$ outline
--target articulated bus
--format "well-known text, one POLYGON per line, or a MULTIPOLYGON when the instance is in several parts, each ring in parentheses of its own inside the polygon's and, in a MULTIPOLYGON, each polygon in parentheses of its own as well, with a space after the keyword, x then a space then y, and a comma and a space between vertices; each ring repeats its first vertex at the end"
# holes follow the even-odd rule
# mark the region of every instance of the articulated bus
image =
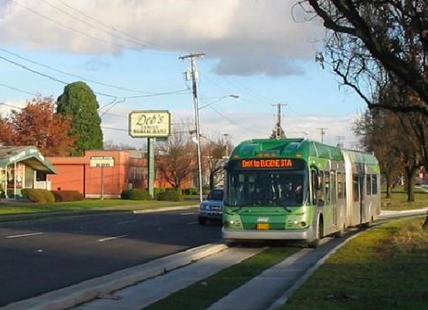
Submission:
POLYGON ((306 242, 311 247, 317 247, 320 239, 328 235, 341 236, 347 227, 368 225, 380 215, 380 170, 377 159, 371 154, 339 148, 304 139, 255 139, 240 143, 233 151, 225 167, 226 173, 223 213, 222 217, 223 223, 222 233, 223 239, 231 241, 270 240, 298 240, 306 242))

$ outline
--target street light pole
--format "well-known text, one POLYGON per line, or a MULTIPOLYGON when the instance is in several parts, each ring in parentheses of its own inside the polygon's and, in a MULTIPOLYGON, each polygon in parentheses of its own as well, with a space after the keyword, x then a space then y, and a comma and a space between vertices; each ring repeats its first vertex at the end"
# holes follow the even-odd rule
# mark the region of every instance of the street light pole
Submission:
POLYGON ((198 174, 199 198, 200 202, 204 201, 203 200, 202 171, 202 159, 200 139, 200 134, 199 111, 198 101, 197 80, 197 67, 196 60, 201 57, 205 55, 203 52, 198 54, 192 54, 180 57, 182 59, 190 58, 191 62, 191 71, 192 85, 193 95, 194 111, 195 127, 196 133, 197 155, 198 174))

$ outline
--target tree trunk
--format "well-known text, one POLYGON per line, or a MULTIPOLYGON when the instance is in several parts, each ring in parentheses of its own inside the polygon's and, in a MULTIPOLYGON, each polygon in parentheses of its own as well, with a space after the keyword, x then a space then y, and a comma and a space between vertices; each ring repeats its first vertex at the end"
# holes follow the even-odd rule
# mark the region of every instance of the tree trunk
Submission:
POLYGON ((386 180, 386 198, 391 198, 392 193, 392 189, 393 185, 389 177, 387 177, 386 180))
POLYGON ((424 230, 428 230, 428 211, 427 214, 425 218, 425 220, 422 226, 423 231, 424 230))
POLYGON ((415 201, 414 196, 414 190, 415 176, 417 169, 417 167, 406 167, 405 169, 407 180, 407 185, 406 189, 407 195, 408 197, 407 202, 413 202, 415 201))

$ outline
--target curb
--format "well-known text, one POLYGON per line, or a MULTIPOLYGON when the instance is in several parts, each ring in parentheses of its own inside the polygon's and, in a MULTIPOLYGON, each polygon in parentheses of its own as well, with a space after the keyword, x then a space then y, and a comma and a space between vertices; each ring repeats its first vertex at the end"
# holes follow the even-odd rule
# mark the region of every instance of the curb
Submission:
POLYGON ((229 247, 224 244, 208 244, 158 259, 145 264, 118 271, 108 275, 85 281, 75 285, 54 291, 32 298, 7 305, 0 310, 61 310, 70 308, 82 303, 87 302, 98 297, 129 286, 172 270, 189 264, 195 261, 222 251, 229 247))

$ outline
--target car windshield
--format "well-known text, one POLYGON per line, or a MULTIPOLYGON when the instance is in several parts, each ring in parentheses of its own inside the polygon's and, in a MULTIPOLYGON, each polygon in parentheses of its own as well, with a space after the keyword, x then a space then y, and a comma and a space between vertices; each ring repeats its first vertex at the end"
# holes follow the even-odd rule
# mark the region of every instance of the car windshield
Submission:
POLYGON ((223 190, 219 189, 218 190, 214 190, 210 191, 210 192, 207 197, 207 200, 223 200, 223 190))
POLYGON ((308 186, 305 170, 296 170, 292 171, 278 170, 237 170, 229 173, 227 183, 227 195, 225 198, 225 204, 231 206, 256 206, 260 205, 267 206, 296 206, 304 204, 308 196, 307 191, 308 186))

